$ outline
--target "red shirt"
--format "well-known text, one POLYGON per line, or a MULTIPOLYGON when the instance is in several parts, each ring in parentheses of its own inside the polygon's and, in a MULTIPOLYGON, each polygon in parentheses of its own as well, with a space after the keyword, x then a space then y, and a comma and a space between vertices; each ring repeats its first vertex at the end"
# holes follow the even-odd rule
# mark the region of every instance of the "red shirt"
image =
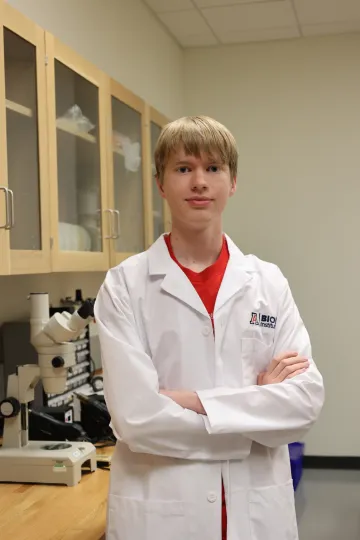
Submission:
MULTIPOLYGON (((229 258, 229 253, 226 240, 224 235, 222 248, 219 256, 216 262, 201 272, 195 272, 181 265, 176 258, 171 245, 170 235, 165 235, 165 240, 171 257, 179 266, 184 272, 194 287, 211 317, 212 324, 214 329, 213 318, 213 313, 218 292, 226 269, 229 258)), ((224 487, 222 489, 222 540, 226 540, 227 534, 227 516, 224 487)))

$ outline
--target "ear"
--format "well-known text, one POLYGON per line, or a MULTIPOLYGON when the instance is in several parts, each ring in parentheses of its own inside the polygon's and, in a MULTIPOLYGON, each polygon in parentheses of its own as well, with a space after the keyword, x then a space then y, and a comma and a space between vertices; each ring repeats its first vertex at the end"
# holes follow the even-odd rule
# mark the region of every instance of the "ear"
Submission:
POLYGON ((155 176, 158 189, 161 197, 165 199, 164 187, 162 183, 160 182, 159 177, 159 176, 157 175, 155 176))
POLYGON ((232 183, 230 191, 230 197, 234 195, 236 191, 237 187, 237 177, 233 177, 232 182, 232 183))

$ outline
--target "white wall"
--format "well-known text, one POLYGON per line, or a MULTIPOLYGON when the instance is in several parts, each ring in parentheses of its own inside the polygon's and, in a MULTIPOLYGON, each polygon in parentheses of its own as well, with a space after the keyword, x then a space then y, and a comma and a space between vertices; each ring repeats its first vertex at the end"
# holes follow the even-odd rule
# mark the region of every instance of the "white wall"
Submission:
POLYGON ((360 295, 359 277, 360 185, 360 74, 359 63, 360 35, 353 35, 188 51, 185 56, 186 74, 185 106, 187 113, 200 113, 212 115, 229 127, 236 137, 240 148, 239 173, 239 190, 225 214, 225 228, 243 250, 279 264, 288 277, 301 312, 311 335, 315 357, 324 376, 327 390, 327 402, 321 419, 307 440, 307 453, 314 455, 360 455, 358 376, 359 353, 356 339, 359 333, 358 306, 360 295))
MULTIPOLYGON (((10 0, 9 3, 43 28, 49 31, 84 57, 137 94, 170 118, 174 118, 183 114, 183 53, 155 18, 140 0, 10 0)), ((26 300, 27 294, 31 291, 47 290, 51 300, 56 306, 62 296, 74 295, 75 288, 82 288, 86 296, 95 295, 105 275, 98 272, 79 274, 53 274, 42 276, 20 276, 0 277, 0 323, 27 316, 29 307, 26 300)))

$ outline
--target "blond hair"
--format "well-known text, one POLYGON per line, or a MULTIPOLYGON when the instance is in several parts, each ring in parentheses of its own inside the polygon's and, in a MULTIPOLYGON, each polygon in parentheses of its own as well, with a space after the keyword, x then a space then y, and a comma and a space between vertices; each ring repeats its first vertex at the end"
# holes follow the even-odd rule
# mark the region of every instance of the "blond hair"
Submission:
POLYGON ((238 152, 235 139, 229 130, 223 125, 217 121, 207 116, 187 116, 174 121, 166 125, 163 129, 157 142, 154 154, 155 158, 156 175, 160 183, 163 184, 165 168, 172 153, 182 147, 187 155, 193 155, 200 158, 201 152, 211 155, 221 160, 222 164, 228 165, 232 181, 237 176, 237 168, 238 152))

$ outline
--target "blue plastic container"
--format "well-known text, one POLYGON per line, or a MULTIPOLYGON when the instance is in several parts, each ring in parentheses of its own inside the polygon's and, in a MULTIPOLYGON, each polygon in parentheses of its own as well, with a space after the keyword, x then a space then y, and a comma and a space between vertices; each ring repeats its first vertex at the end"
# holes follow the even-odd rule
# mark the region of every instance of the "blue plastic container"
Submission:
POLYGON ((289 445, 290 460, 291 466, 291 471, 293 480, 294 490, 296 491, 302 477, 303 471, 303 459, 305 446, 304 443, 296 442, 298 443, 293 443, 289 445))

